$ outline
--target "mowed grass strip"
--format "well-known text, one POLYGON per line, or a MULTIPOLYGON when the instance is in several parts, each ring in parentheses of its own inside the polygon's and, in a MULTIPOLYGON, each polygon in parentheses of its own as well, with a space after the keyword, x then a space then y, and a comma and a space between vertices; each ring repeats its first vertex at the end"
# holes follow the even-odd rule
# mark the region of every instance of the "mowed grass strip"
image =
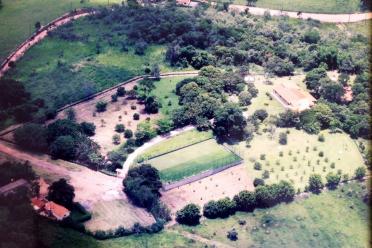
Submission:
POLYGON ((177 135, 171 138, 161 142, 153 146, 148 149, 142 154, 141 153, 140 157, 145 158, 151 158, 159 155, 162 154, 173 151, 180 148, 194 144, 199 142, 204 141, 213 137, 213 135, 211 131, 204 132, 200 132, 196 130, 190 130, 177 135))
POLYGON ((174 152, 146 161, 159 170, 161 180, 165 182, 171 182, 180 180, 184 178, 192 176, 211 169, 215 169, 240 160, 240 158, 220 145, 213 139, 200 143, 196 144, 174 152))

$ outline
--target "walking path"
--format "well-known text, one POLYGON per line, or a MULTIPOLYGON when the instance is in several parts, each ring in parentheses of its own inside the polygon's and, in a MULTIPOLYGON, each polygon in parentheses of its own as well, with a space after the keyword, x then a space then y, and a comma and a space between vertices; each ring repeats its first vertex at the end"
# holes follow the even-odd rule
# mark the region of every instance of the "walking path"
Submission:
POLYGON ((248 9, 250 14, 256 15, 263 16, 266 11, 270 11, 269 12, 271 16, 282 16, 284 15, 293 18, 299 18, 306 19, 310 18, 321 22, 334 23, 342 23, 357 22, 372 19, 372 12, 366 13, 342 14, 325 14, 296 12, 290 11, 285 11, 255 7, 250 7, 248 6, 231 4, 229 7, 230 11, 234 11, 243 12, 248 9))
POLYGON ((160 135, 147 142, 143 145, 135 150, 134 152, 129 155, 127 159, 123 165, 123 168, 117 170, 118 174, 118 177, 123 178, 125 178, 128 172, 130 166, 134 163, 137 156, 150 147, 163 141, 179 134, 193 129, 196 127, 190 125, 185 127, 173 130, 168 134, 164 135, 160 135))

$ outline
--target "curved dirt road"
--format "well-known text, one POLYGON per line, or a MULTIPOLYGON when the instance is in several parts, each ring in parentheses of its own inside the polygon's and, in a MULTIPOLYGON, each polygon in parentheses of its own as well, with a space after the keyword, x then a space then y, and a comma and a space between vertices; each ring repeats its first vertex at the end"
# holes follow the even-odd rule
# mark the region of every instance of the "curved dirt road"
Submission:
POLYGON ((289 11, 285 11, 270 9, 240 5, 231 4, 229 7, 230 11, 244 12, 247 8, 251 14, 255 15, 264 16, 265 11, 269 11, 271 16, 280 16, 284 15, 293 18, 299 18, 306 19, 310 18, 321 22, 332 23, 342 23, 357 22, 372 19, 372 12, 366 13, 340 14, 329 14, 307 13, 302 12, 299 16, 297 12, 289 11))
POLYGON ((8 62, 3 65, 0 69, 0 78, 3 76, 6 71, 10 69, 9 62, 14 62, 21 58, 25 53, 26 51, 36 44, 42 40, 47 36, 49 31, 53 30, 60 26, 65 24, 71 21, 85 16, 90 15, 90 13, 81 13, 71 16, 66 16, 66 18, 63 18, 57 21, 47 24, 49 27, 36 34, 33 38, 33 39, 28 38, 28 43, 27 40, 22 44, 18 47, 19 48, 7 57, 8 61, 8 62))

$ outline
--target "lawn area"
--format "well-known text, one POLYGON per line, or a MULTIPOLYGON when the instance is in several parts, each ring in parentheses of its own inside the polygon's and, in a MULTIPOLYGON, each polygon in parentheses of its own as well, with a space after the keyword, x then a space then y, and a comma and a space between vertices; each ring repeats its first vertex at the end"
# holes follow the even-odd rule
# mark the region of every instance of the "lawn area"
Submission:
POLYGON ((145 247, 164 248, 172 247, 197 248, 205 247, 199 242, 185 237, 175 232, 168 231, 164 231, 154 234, 148 234, 134 235, 118 238, 101 241, 97 240, 92 237, 80 233, 80 232, 67 228, 60 227, 59 225, 48 222, 45 223, 39 230, 39 234, 44 243, 48 245, 47 247, 64 248, 83 248, 87 247, 92 248, 104 248, 108 247, 117 248, 141 248, 145 247))
POLYGON ((356 168, 364 165, 362 157, 355 142, 346 134, 342 133, 332 134, 327 131, 322 132, 325 138, 325 142, 320 142, 317 135, 310 135, 302 131, 294 129, 285 129, 277 128, 272 139, 269 134, 264 132, 260 135, 256 135, 250 144, 251 148, 247 148, 245 143, 243 142, 235 146, 239 154, 243 157, 248 173, 254 177, 261 178, 264 171, 269 171, 269 178, 265 180, 268 183, 274 183, 280 180, 288 180, 294 183, 295 188, 302 190, 308 183, 308 176, 314 173, 318 173, 322 175, 325 181, 325 176, 330 172, 345 174, 352 176, 356 168), (280 145, 278 141, 279 133, 288 131, 288 145, 280 145), (260 162, 262 169, 260 170, 254 169, 255 162, 260 162), (264 159, 260 158, 262 154, 266 157, 264 159))
POLYGON ((186 78, 188 78, 191 76, 177 76, 175 77, 171 77, 163 78, 158 81, 155 82, 155 87, 157 87, 153 90, 152 90, 151 94, 155 95, 159 100, 162 106, 160 110, 160 111, 163 115, 167 116, 174 110, 179 107, 179 103, 178 96, 175 94, 176 84, 186 78))
POLYGON ((141 212, 143 216, 139 215, 135 215, 131 214, 135 211, 134 207, 126 202, 118 200, 113 200, 111 201, 102 201, 95 203, 91 211, 92 219, 84 223, 86 228, 91 231, 104 230, 108 230, 115 227, 116 228, 122 226, 126 228, 130 228, 136 223, 142 223, 142 225, 151 225, 155 221, 151 215, 145 211, 141 212))
POLYGON ((369 232, 370 226, 369 221, 368 205, 361 200, 366 192, 364 184, 351 183, 351 184, 342 186, 339 190, 324 192, 318 195, 311 195, 308 199, 298 200, 289 204, 281 204, 273 208, 256 210, 252 213, 238 213, 233 216, 226 219, 205 220, 199 225, 195 227, 178 226, 173 227, 177 230, 188 231, 209 239, 220 241, 234 247, 300 247, 304 248, 321 247, 351 247, 360 248, 369 246, 369 232), (238 241, 230 241, 226 236, 228 231, 234 228, 238 233, 238 241), (239 225, 238 220, 246 220, 246 225, 239 225))
MULTIPOLYGON (((360 0, 326 0, 328 1, 320 0, 257 0, 256 7, 268 8, 273 9, 291 11, 298 11, 314 13, 330 13, 334 14, 345 13, 349 13, 360 12, 360 0)), ((235 0, 234 3, 243 5, 247 5, 247 1, 243 0, 235 0)))
POLYGON ((167 154, 151 159, 145 162, 150 164, 159 170, 161 180, 165 182, 170 182, 179 180, 199 173, 211 169, 215 169, 239 160, 240 158, 217 143, 214 139, 211 139, 167 154))
POLYGON ((145 158, 151 158, 177 149, 197 143, 205 140, 210 139, 214 136, 213 135, 211 131, 204 132, 200 132, 196 130, 191 130, 179 134, 161 142, 153 146, 152 146, 139 156, 145 158))
MULTIPOLYGON (((0 11, 0 62, 14 49, 28 37, 34 30, 34 24, 38 21, 43 25, 58 17, 72 9, 92 6, 107 5, 108 1, 106 0, 86 0, 84 1, 76 0, 2 0, 3 7, 0 11)), ((111 0, 110 4, 120 3, 120 0, 111 0)))

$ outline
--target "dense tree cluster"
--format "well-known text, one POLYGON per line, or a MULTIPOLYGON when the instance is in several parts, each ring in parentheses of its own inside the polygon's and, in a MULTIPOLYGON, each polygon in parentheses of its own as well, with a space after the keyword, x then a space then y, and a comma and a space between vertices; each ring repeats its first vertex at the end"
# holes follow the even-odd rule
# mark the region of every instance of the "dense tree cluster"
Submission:
POLYGON ((80 124, 67 119, 58 120, 45 127, 39 124, 32 123, 28 123, 15 130, 14 134, 15 142, 23 148, 34 151, 41 152, 49 152, 54 157, 63 159, 76 161, 86 165, 95 169, 98 169, 103 163, 103 158, 99 152, 99 146, 87 136, 93 136, 95 131, 95 127, 93 123, 84 122, 80 124))
POLYGON ((191 225, 195 225, 199 224, 200 216, 201 218, 200 211, 200 207, 194 204, 189 204, 180 210, 176 212, 176 221, 181 224, 191 225))
POLYGON ((56 203, 66 207, 66 208, 71 209, 73 204, 73 202, 75 195, 74 191, 75 191, 73 186, 68 183, 65 179, 61 179, 51 184, 48 189, 48 197, 47 195, 48 200, 52 201, 56 203))
POLYGON ((159 189, 160 189, 162 185, 160 179, 158 170, 146 164, 144 164, 133 168, 129 170, 127 177, 123 181, 124 191, 131 201, 136 205, 140 207, 143 207, 149 210, 158 202, 160 195, 159 189))

